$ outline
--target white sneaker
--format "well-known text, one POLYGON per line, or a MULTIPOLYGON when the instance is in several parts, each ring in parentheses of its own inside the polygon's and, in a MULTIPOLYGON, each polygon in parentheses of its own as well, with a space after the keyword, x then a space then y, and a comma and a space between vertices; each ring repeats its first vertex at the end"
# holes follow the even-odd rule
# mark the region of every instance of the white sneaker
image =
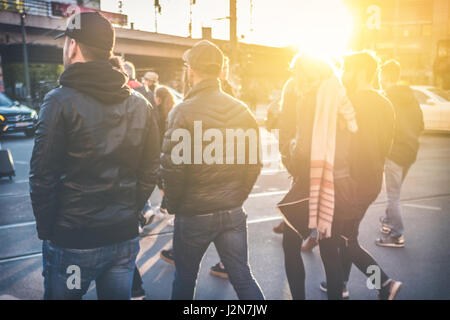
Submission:
POLYGON ((161 210, 161 208, 159 207, 155 210, 154 215, 154 217, 152 222, 156 222, 161 221, 168 217, 168 215, 165 210, 161 210))

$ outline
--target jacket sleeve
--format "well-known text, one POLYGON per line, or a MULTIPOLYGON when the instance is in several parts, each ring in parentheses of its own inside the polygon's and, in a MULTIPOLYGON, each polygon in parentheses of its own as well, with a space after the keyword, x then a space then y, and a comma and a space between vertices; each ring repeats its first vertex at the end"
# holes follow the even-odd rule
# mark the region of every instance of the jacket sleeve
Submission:
POLYGON ((144 208, 147 201, 158 182, 158 178, 160 161, 160 135, 158 123, 158 120, 155 114, 155 110, 149 106, 151 110, 148 113, 148 129, 146 134, 145 143, 137 174, 137 208, 140 212, 144 208))
POLYGON ((246 173, 244 181, 245 185, 244 184, 246 194, 246 198, 250 194, 263 166, 262 159, 262 153, 261 138, 259 132, 259 128, 255 118, 250 111, 248 111, 250 126, 252 129, 256 131, 257 139, 257 151, 256 164, 254 161, 250 161, 250 153, 252 146, 248 144, 246 147, 248 155, 246 169, 246 173))
MULTIPOLYGON (((168 122, 168 127, 165 133, 162 146, 161 167, 161 177, 163 182, 163 186, 167 209, 170 214, 177 214, 177 209, 184 192, 186 176, 185 165, 182 161, 175 160, 172 156, 172 151, 179 143, 187 143, 187 141, 176 140, 172 142, 172 134, 179 129, 187 133, 189 132, 187 128, 184 125, 181 114, 178 110, 180 109, 180 105, 169 113, 168 122)), ((189 140, 188 147, 191 147, 189 140)))
POLYGON ((294 84, 292 79, 285 84, 283 90, 282 97, 280 114, 279 119, 279 149, 283 163, 291 175, 293 174, 291 167, 290 169, 291 151, 291 141, 295 139, 296 133, 296 125, 297 121, 296 106, 297 101, 293 86, 294 84))
POLYGON ((51 236, 53 227, 57 213, 58 201, 57 203, 58 186, 63 169, 64 158, 66 141, 63 114, 63 108, 58 102, 54 94, 50 93, 45 96, 40 112, 30 166, 29 185, 30 183, 30 195, 37 228, 38 236, 40 240, 49 240, 51 236))

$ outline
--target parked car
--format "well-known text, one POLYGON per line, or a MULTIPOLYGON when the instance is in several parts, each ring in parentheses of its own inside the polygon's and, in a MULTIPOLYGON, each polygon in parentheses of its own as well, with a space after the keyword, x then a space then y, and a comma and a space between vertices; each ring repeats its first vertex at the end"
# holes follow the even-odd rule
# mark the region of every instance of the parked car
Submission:
POLYGON ((424 118, 425 130, 440 131, 450 131, 450 93, 439 88, 431 86, 411 86, 415 95, 419 102, 422 110, 424 118))
POLYGON ((23 132, 29 137, 34 136, 37 124, 38 116, 36 111, 26 106, 21 104, 17 101, 12 101, 9 97, 2 93, 0 93, 0 134, 15 132, 23 132))

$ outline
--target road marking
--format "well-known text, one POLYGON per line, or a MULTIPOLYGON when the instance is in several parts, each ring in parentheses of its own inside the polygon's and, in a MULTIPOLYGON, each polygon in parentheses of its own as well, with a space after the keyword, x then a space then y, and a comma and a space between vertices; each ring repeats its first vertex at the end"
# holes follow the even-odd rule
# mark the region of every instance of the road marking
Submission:
POLYGON ((146 274, 160 259, 160 251, 170 249, 172 246, 172 240, 169 240, 164 246, 164 247, 157 251, 153 256, 149 258, 143 263, 139 269, 140 272, 142 276, 146 274))
POLYGON ((25 161, 18 160, 14 160, 14 163, 17 164, 25 165, 29 165, 29 162, 25 161))
POLYGON ((24 196, 29 197, 29 193, 21 194, 11 193, 7 193, 1 194, 0 192, 0 197, 26 197, 24 196))
POLYGON ((29 254, 17 257, 2 259, 0 259, 0 264, 10 262, 18 261, 27 259, 34 258, 42 256, 42 253, 36 253, 32 254, 29 254))
POLYGON ((442 209, 443 208, 432 206, 421 205, 413 204, 403 204, 403 206, 407 207, 411 207, 416 208, 425 209, 437 211, 441 211, 442 209))
POLYGON ((20 300, 20 299, 14 296, 10 295, 0 295, 0 300, 20 300))
POLYGON ((288 172, 284 169, 264 169, 261 171, 261 175, 271 175, 279 173, 283 173, 288 172))
POLYGON ((253 193, 249 195, 249 198, 253 198, 269 196, 276 195, 282 195, 287 193, 289 191, 285 190, 284 190, 282 191, 265 192, 259 193, 253 193))
POLYGON ((247 224, 251 224, 265 222, 279 220, 283 219, 282 218, 281 216, 272 216, 274 217, 270 217, 258 219, 248 221, 247 224))
POLYGON ((29 180, 27 179, 23 180, 13 180, 13 183, 19 184, 24 183, 29 183, 29 180))
POLYGON ((0 230, 3 230, 11 228, 19 227, 23 227, 33 225, 37 224, 36 223, 36 221, 29 221, 31 222, 26 222, 22 223, 12 224, 4 225, 0 226, 0 230))

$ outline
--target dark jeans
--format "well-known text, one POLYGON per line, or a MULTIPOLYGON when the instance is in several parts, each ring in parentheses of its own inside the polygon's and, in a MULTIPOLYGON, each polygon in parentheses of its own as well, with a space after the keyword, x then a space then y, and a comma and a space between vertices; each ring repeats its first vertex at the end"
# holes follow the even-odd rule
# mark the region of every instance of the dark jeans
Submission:
POLYGON ((175 217, 173 245, 176 270, 173 284, 172 299, 177 300, 193 300, 195 293, 195 288, 201 261, 210 244, 214 243, 222 262, 229 274, 229 279, 235 290, 239 299, 252 300, 262 300, 264 297, 259 286, 253 276, 248 261, 247 233, 246 214, 242 208, 238 208, 231 210, 226 210, 204 215, 192 216, 182 216, 178 215, 175 217))
POLYGON ((283 248, 285 259, 285 266, 286 274, 292 297, 295 300, 305 300, 305 271, 304 264, 302 259, 301 250, 303 240, 301 236, 286 224, 285 224, 284 228, 283 237, 283 248))
POLYGON ((96 281, 96 288, 98 299, 105 300, 129 300, 131 296, 131 289, 136 257, 139 251, 139 238, 126 241, 108 246, 90 249, 74 249, 62 248, 54 245, 48 241, 43 241, 43 265, 44 287, 44 300, 76 300, 81 299, 88 289, 92 281, 96 281))
POLYGON ((326 275, 327 285, 327 290, 328 298, 334 300, 342 299, 343 282, 348 281, 351 267, 353 263, 361 272, 369 276, 373 274, 368 271, 369 266, 376 266, 380 269, 381 284, 385 283, 389 278, 369 253, 365 249, 361 247, 358 241, 358 231, 361 220, 357 219, 349 220, 334 220, 332 230, 332 237, 320 240, 319 241, 320 252, 326 275))

